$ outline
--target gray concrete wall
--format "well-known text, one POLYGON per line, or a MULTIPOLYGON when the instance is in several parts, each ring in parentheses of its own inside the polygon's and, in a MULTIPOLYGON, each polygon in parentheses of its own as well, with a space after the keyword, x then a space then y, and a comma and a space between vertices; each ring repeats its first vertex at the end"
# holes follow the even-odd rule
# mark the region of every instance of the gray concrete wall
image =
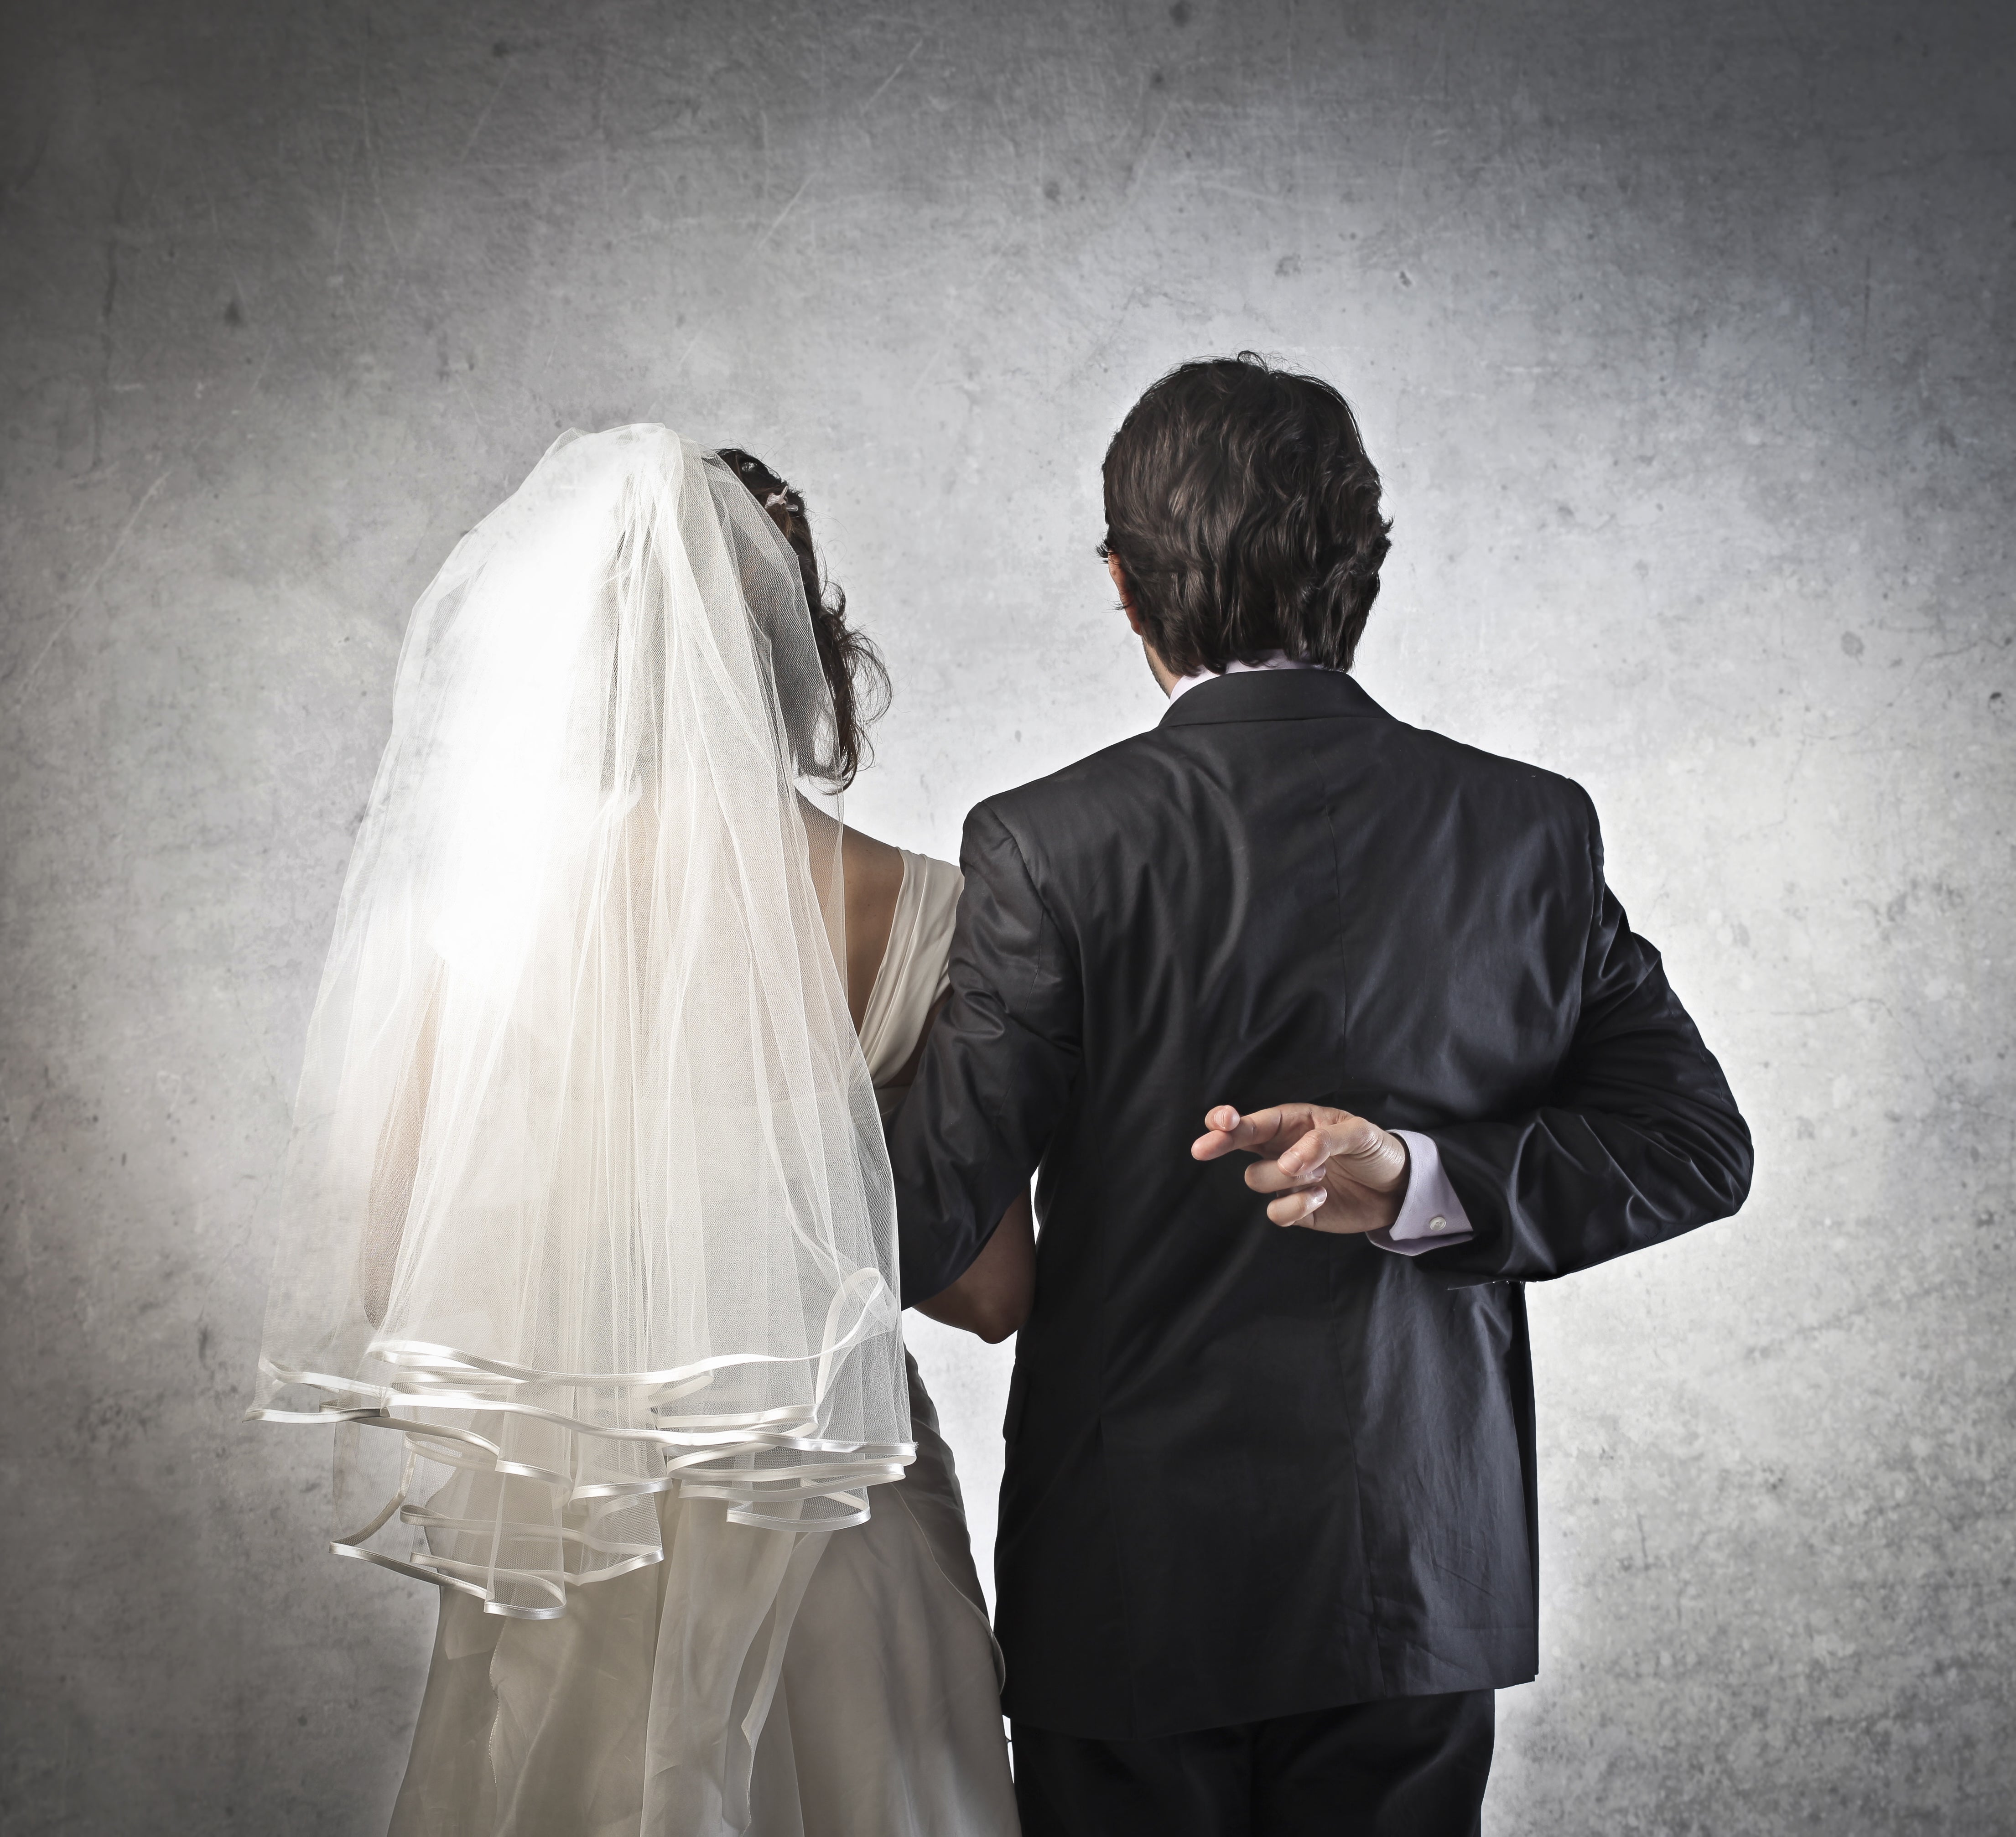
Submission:
MULTIPOLYGON (((1743 1220, 1534 1296, 1543 1457, 1544 1673, 1503 1699, 1492 1833, 1990 1832, 2013 1828, 2011 1001, 2012 55, 2007 9, 1890 0, 1406 4, 560 5, 54 0, 8 8, 0 69, 0 802, 4 811, 0 1573, 5 1832, 366 1832, 383 1828, 423 1671, 432 1602, 418 1586, 326 1557, 326 1454, 311 1433, 242 1426, 266 1271, 261 1213, 340 876, 379 746, 405 612, 457 534, 506 491, 559 429, 648 418, 755 448, 803 485, 859 620, 884 644, 900 692, 852 814, 895 839, 949 852, 970 802, 1153 721, 1159 704, 1093 560, 1103 442, 1132 395, 1178 358, 1251 345, 1333 376, 1359 405, 1399 526, 1361 678, 1395 713, 1580 778, 1606 816, 1614 881, 1719 1049, 1757 1127, 1760 1174, 1743 1220)), ((989 1536, 1002 1360, 921 1334, 989 1536)))

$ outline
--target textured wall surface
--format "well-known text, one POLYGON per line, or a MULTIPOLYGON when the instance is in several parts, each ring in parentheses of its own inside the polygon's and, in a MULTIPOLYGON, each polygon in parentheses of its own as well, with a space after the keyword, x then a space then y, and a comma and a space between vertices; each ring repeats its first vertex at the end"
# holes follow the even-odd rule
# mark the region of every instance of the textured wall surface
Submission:
MULTIPOLYGON (((417 1586, 325 1556, 328 1465, 315 1433, 242 1425, 266 1276, 266 1191, 344 862, 380 744, 405 612, 459 533, 511 487, 558 430, 648 418, 757 449, 802 485, 858 617, 885 645, 899 694, 851 814, 891 838, 949 853, 970 802, 1153 721, 1160 703, 1093 560, 1103 443, 1139 388, 1180 357, 1250 345, 1323 371, 1352 395, 1389 482, 1397 546, 1359 674, 1395 713, 1580 778, 1605 814, 1614 882, 1723 1056, 1757 1127, 1760 1175, 1742 1220, 1534 1295, 1543 1457, 1543 1676, 1505 1696, 1489 1829, 1510 1833, 1983 1832, 2016 1829, 2012 1534, 2011 612, 2016 27, 2007 9, 1900 0, 1515 0, 1489 9, 1368 0, 889 5, 45 1, 7 6, 0 60, 0 939, 2 1828, 7 1832, 365 1832, 383 1828, 419 1691, 433 1606, 417 1586)), ((920 1332, 989 1539, 1003 1359, 920 1332)))

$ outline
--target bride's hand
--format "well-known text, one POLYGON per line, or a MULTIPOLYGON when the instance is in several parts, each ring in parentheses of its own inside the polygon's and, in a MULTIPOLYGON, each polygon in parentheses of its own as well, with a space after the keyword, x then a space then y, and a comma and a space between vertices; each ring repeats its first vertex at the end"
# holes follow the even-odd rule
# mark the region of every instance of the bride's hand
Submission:
POLYGON ((1365 1233, 1392 1225, 1406 1194, 1409 1170, 1407 1144, 1395 1134, 1347 1111, 1304 1103, 1277 1105, 1243 1116, 1230 1105, 1217 1106, 1206 1114, 1207 1133, 1193 1143, 1193 1158, 1207 1162, 1240 1150, 1259 1157, 1244 1174, 1246 1185, 1257 1192, 1275 1195, 1265 1209, 1272 1222, 1339 1234, 1365 1233))

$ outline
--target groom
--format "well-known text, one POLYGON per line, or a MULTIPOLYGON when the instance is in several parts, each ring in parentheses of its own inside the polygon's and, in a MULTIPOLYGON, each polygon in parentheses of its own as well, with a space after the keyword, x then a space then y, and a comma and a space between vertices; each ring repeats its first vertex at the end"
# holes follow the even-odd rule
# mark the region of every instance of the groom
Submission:
POLYGON ((1171 704, 1157 728, 978 807, 967 821, 951 994, 893 1133, 905 1303, 930 1298, 963 1272, 1033 1170, 1042 1227, 1034 1308, 1017 1344, 997 1555, 999 1626, 1027 1837, 1260 1837, 1313 1832, 1425 1837, 1474 1832, 1492 1745, 1492 1691, 1535 1673, 1535 1449, 1523 1283, 1577 1271, 1734 1212, 1751 1174, 1749 1137, 1717 1064, 1605 883, 1595 811, 1573 782, 1393 720, 1347 674, 1388 548, 1377 477, 1345 401, 1327 384, 1244 358, 1186 364, 1150 388, 1115 435, 1104 462, 1107 557, 1125 611, 1171 704))

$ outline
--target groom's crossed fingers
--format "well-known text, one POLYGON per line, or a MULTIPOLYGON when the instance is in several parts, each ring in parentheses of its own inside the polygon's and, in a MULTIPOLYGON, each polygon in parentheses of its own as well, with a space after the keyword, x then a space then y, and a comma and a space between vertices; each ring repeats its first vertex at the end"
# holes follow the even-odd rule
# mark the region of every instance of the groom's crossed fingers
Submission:
POLYGON ((1215 1107, 1205 1115, 1208 1133, 1193 1143, 1193 1157, 1201 1160, 1215 1159, 1237 1150, 1258 1154, 1267 1152, 1277 1138, 1286 1139, 1286 1132, 1291 1128, 1300 1133, 1310 1130, 1314 1119, 1313 1107, 1305 1105, 1278 1105, 1242 1116, 1229 1105, 1215 1107))
MULTIPOLYGON (((1243 1116, 1230 1105, 1219 1105, 1206 1114, 1208 1133, 1192 1145, 1193 1159, 1214 1160, 1235 1151, 1262 1157, 1244 1171, 1244 1181, 1252 1191, 1276 1195, 1266 1208, 1268 1217, 1279 1226, 1308 1224, 1330 1198, 1327 1185, 1328 1153, 1316 1106, 1296 1104, 1273 1106, 1243 1116)), ((1325 1114, 1341 1117, 1344 1113, 1330 1112, 1325 1114)))
POLYGON ((1370 1120, 1329 1106, 1294 1104, 1273 1106, 1242 1117, 1231 1105, 1219 1106, 1206 1114, 1208 1133, 1193 1144, 1193 1157, 1208 1161, 1240 1149, 1259 1157, 1243 1177, 1250 1189, 1278 1195, 1266 1207, 1269 1219, 1279 1225, 1315 1223, 1314 1214, 1334 1197, 1344 1202, 1339 1217, 1319 1228, 1348 1232, 1371 1229, 1389 1221, 1390 1192, 1405 1179, 1408 1162, 1404 1144, 1370 1120))
POLYGON ((1248 1184, 1258 1191, 1278 1191, 1322 1174, 1323 1164, 1337 1154, 1348 1159, 1376 1156, 1386 1133, 1363 1118, 1329 1107, 1298 1103, 1273 1106, 1243 1116, 1230 1105, 1220 1105, 1207 1113, 1208 1133, 1193 1143, 1193 1158, 1207 1161, 1238 1150, 1266 1158, 1247 1173, 1248 1184))

